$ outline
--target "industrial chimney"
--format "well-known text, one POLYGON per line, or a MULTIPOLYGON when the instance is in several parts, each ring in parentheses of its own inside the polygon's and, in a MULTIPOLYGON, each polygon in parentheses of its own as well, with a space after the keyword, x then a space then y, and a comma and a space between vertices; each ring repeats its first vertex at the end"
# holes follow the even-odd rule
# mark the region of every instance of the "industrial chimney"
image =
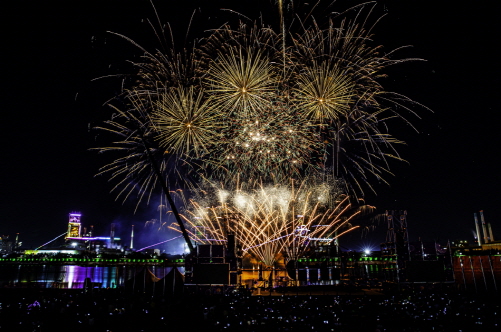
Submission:
POLYGON ((482 242, 481 241, 481 237, 480 230, 478 222, 477 213, 474 213, 474 217, 476 230, 477 240, 479 246, 481 246, 482 242))
POLYGON ((488 225, 488 229, 491 243, 492 242, 495 241, 492 230, 491 224, 490 223, 486 224, 488 225))
POLYGON ((484 243, 489 243, 489 237, 487 233, 485 219, 484 220, 483 210, 480 210, 480 215, 482 226, 483 233, 484 237, 484 243))

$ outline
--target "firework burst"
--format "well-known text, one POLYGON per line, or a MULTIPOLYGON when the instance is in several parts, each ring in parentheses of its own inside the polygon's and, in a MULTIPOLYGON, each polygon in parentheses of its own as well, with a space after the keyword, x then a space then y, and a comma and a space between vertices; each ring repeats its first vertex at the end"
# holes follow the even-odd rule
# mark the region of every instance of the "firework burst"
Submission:
POLYGON ((248 49, 246 50, 230 48, 226 53, 219 52, 216 61, 210 63, 210 68, 206 80, 208 88, 208 93, 215 105, 221 112, 231 116, 247 118, 260 115, 262 109, 271 107, 270 100, 275 98, 277 81, 274 73, 274 69, 269 60, 262 54, 260 50, 248 49))
POLYGON ((314 63, 311 68, 306 68, 297 75, 297 84, 294 89, 293 93, 295 98, 294 106, 298 111, 302 112, 305 119, 321 126, 324 126, 346 115, 350 111, 353 100, 355 98, 354 83, 347 75, 343 75, 341 70, 335 66, 331 68, 328 63, 314 63))
POLYGON ((169 89, 166 93, 161 94, 153 113, 153 118, 158 134, 157 138, 160 142, 160 146, 166 149, 166 153, 170 153, 184 157, 185 159, 200 158, 204 155, 209 153, 209 145, 218 140, 220 136, 218 131, 223 127, 221 120, 221 113, 215 111, 215 108, 210 105, 207 100, 204 100, 202 92, 192 87, 186 88, 182 87, 169 89))
MULTIPOLYGON (((228 234, 233 234, 240 245, 243 253, 252 256, 270 267, 280 258, 296 259, 302 255, 311 243, 329 244, 342 235, 360 227, 352 224, 357 218, 373 211, 374 207, 368 206, 359 201, 353 203, 348 196, 339 194, 335 185, 328 185, 324 182, 313 185, 305 182, 296 187, 292 183, 288 186, 263 186, 256 183, 241 187, 236 190, 227 190, 215 187, 213 196, 208 196, 205 190, 203 197, 192 199, 189 208, 183 217, 188 226, 191 239, 199 244, 216 244, 227 239, 228 234), (216 197, 217 201, 208 201, 208 197, 216 197)), ((170 228, 179 231, 177 225, 173 224, 170 228)))
MULTIPOLYGON (((397 118, 410 125, 401 110, 413 112, 411 108, 415 103, 405 96, 385 91, 381 83, 388 66, 413 59, 392 60, 393 52, 384 53, 382 46, 374 44, 371 27, 366 27, 373 7, 357 6, 355 19, 328 20, 325 29, 311 17, 286 29, 283 5, 280 0, 280 31, 261 24, 240 24, 234 29, 229 24, 212 31, 190 51, 145 52, 141 62, 133 64, 138 68, 134 89, 124 91, 120 98, 125 106, 113 106, 117 115, 100 128, 121 138, 99 152, 118 151, 126 154, 101 168, 101 174, 111 174, 111 178, 119 182, 114 188, 127 197, 136 189, 139 193, 139 200, 150 196, 159 180, 165 178, 170 185, 186 186, 188 178, 197 180, 187 186, 198 191, 191 199, 182 218, 191 228, 189 235, 194 242, 207 243, 207 239, 224 240, 229 233, 235 234, 244 251, 271 266, 279 255, 296 258, 309 241, 331 240, 357 226, 346 227, 357 217, 373 209, 351 198, 364 193, 367 188, 375 192, 373 181, 386 182, 391 159, 401 160, 396 147, 403 142, 393 137, 389 130, 390 120, 397 118), (321 182, 310 183, 312 179, 336 178, 336 188, 349 195, 332 194, 321 182), (217 189, 200 191, 198 187, 201 179, 218 184, 217 189), (158 164, 159 171, 154 172, 152 164, 158 164), (326 191, 322 195, 317 191, 323 186, 326 191), (318 197, 331 197, 325 202, 318 197)), ((170 196, 169 190, 164 186, 165 195, 170 196)))
MULTIPOLYGON (((404 104, 412 101, 402 96, 384 91, 380 82, 386 67, 406 60, 391 60, 391 53, 383 54, 381 45, 373 46, 371 29, 365 28, 363 13, 365 7, 360 7, 355 20, 342 19, 338 27, 331 19, 324 29, 314 20, 309 23, 303 22, 298 29, 282 30, 278 34, 269 26, 241 24, 235 29, 227 25, 213 31, 198 47, 189 52, 145 53, 144 63, 134 63, 139 69, 137 86, 132 96, 141 100, 142 114, 146 113, 159 150, 164 150, 170 162, 185 165, 197 159, 197 172, 216 181, 231 182, 237 173, 279 184, 290 177, 298 180, 307 176, 329 172, 345 181, 347 193, 364 194, 364 188, 375 189, 371 181, 386 182, 391 158, 401 160, 396 147, 401 141, 392 137, 388 131, 389 119, 398 118, 409 123, 396 109, 407 109, 404 104)), ((124 93, 130 101, 129 91, 124 93)), ((175 171, 179 167, 168 167, 175 171)))
MULTIPOLYGON (((97 175, 110 174, 110 181, 117 180, 117 184, 113 187, 112 191, 118 191, 117 198, 122 196, 125 202, 131 193, 138 192, 138 204, 145 196, 149 198, 157 178, 152 171, 145 147, 145 143, 153 143, 156 133, 146 112, 147 108, 143 100, 133 93, 129 93, 124 109, 112 106, 114 113, 111 120, 106 121, 103 126, 97 127, 97 129, 109 134, 116 138, 110 146, 106 146, 94 149, 102 153, 106 153, 121 152, 124 156, 115 159, 110 163, 102 167, 97 175)), ((163 151, 155 149, 152 152, 158 160, 162 160, 163 151)))

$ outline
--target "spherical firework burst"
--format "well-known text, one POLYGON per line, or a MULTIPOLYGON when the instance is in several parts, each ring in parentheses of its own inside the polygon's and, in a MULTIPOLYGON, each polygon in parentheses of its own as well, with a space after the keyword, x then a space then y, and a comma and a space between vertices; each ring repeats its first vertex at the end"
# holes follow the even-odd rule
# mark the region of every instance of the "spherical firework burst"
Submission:
POLYGON ((395 111, 395 106, 400 106, 400 101, 391 98, 379 82, 384 75, 384 68, 404 60, 391 60, 388 54, 382 54, 382 46, 372 46, 372 32, 356 20, 343 19, 338 27, 331 20, 324 30, 314 21, 309 27, 297 33, 291 40, 290 55, 295 73, 292 77, 298 78, 293 84, 293 106, 318 128, 323 141, 324 165, 336 176, 345 180, 347 191, 364 194, 364 187, 375 191, 371 181, 384 182, 385 175, 389 174, 389 159, 400 159, 395 146, 403 142, 392 137, 388 131, 389 119, 399 118, 408 123, 404 115, 395 111))
POLYGON ((255 117, 260 115, 263 108, 271 107, 270 101, 275 98, 277 82, 275 76, 274 69, 267 57, 262 54, 260 50, 248 49, 247 50, 230 48, 226 53, 218 52, 216 60, 210 63, 210 67, 206 79, 206 83, 211 101, 221 112, 234 117, 243 119, 255 117))
POLYGON ((306 68, 297 74, 297 83, 294 88, 293 92, 294 98, 294 106, 301 113, 305 120, 310 121, 320 126, 327 126, 334 121, 345 116, 349 111, 355 97, 354 88, 354 82, 337 67, 324 63, 314 63, 311 68, 306 68))
POLYGON ((200 158, 204 155, 210 153, 210 145, 221 137, 219 132, 223 126, 221 122, 221 113, 215 111, 215 108, 206 100, 204 100, 202 92, 192 87, 187 88, 181 87, 168 89, 167 92, 161 94, 153 113, 153 120, 156 126, 158 133, 157 139, 159 140, 160 146, 166 149, 166 153, 172 153, 184 157, 185 159, 200 158))

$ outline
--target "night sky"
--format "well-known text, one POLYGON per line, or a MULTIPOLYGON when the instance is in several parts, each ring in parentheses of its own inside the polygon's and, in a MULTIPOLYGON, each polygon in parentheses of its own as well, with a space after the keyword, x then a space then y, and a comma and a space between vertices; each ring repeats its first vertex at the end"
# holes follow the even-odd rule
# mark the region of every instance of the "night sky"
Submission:
MULTIPOLYGON (((82 211, 85 226, 94 225, 97 233, 108 236, 110 223, 116 222, 120 235, 128 239, 129 225, 136 224, 140 233, 145 221, 158 217, 155 206, 143 206, 134 214, 135 202, 116 202, 106 177, 93 177, 107 159, 88 149, 96 146, 96 132, 89 129, 110 117, 111 110, 102 105, 120 91, 120 78, 92 80, 101 76, 134 73, 127 61, 136 59, 142 52, 126 41, 106 32, 111 31, 126 35, 149 49, 158 47, 146 19, 156 20, 153 8, 148 0, 87 0, 83 1, 12 1, 2 7, 2 79, 2 138, 4 149, 1 167, 0 233, 13 236, 18 232, 27 249, 36 247, 65 232, 68 212, 82 211)), ((499 46, 501 27, 499 2, 483 0, 466 2, 426 0, 377 1, 374 18, 386 14, 376 28, 374 40, 388 50, 405 45, 413 45, 399 53, 401 57, 415 57, 427 60, 406 63, 391 69, 389 78, 382 82, 386 89, 404 94, 434 111, 417 108, 421 119, 408 117, 421 133, 413 132, 408 126, 396 124, 394 132, 408 143, 399 150, 408 163, 395 164, 392 169, 396 177, 388 177, 391 186, 377 186, 378 196, 368 195, 365 201, 383 211, 389 209, 405 209, 408 213, 409 239, 438 240, 444 242, 458 238, 471 240, 474 227, 473 213, 483 209, 486 221, 491 222, 495 237, 501 239, 501 177, 498 173, 500 154, 498 90, 500 86, 499 46)), ((210 1, 186 1, 156 0, 154 4, 162 21, 170 23, 181 47, 184 41, 189 19, 197 7, 189 40, 195 35, 202 36, 205 29, 214 28, 236 15, 219 9, 230 8, 254 18, 261 9, 269 19, 278 19, 270 0, 210 1)), ((355 247, 360 242, 378 243, 386 230, 382 222, 374 234, 361 239, 359 234, 345 239, 344 246, 355 247)), ((333 4, 332 12, 360 2, 344 0, 333 4)), ((323 20, 322 11, 316 17, 323 20)))

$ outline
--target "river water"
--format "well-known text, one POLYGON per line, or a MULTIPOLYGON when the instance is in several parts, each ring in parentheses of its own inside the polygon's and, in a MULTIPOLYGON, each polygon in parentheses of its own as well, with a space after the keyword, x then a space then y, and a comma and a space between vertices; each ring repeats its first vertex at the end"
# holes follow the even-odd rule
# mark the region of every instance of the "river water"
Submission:
MULTIPOLYGON (((29 287, 52 288, 78 289, 83 288, 86 281, 91 282, 93 287, 104 288, 115 288, 124 286, 128 282, 135 282, 136 280, 153 279, 163 279, 172 269, 172 267, 156 266, 89 266, 67 265, 18 265, 13 264, 0 266, 0 285, 4 287, 29 287)), ((184 274, 184 267, 178 267, 179 271, 184 274)))

